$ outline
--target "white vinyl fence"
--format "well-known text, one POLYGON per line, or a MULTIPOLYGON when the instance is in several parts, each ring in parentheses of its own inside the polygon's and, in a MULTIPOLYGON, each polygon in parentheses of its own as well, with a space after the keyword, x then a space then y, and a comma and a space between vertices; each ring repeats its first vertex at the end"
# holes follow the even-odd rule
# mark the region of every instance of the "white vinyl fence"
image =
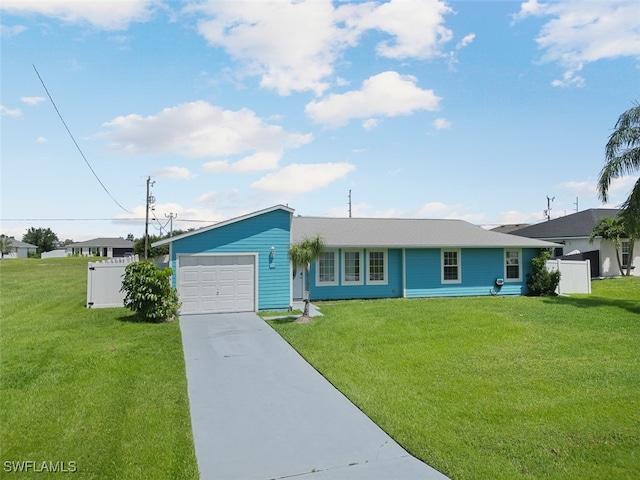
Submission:
POLYGON ((87 298, 87 308, 122 307, 125 295, 124 292, 120 292, 122 281, 126 266, 130 263, 138 261, 138 255, 121 258, 114 258, 100 262, 88 262, 88 269, 87 298))
POLYGON ((591 281, 590 260, 578 261, 563 260, 557 259, 547 261, 546 266, 548 271, 555 271, 559 270, 561 274, 560 281, 557 291, 558 294, 583 293, 591 294, 591 281))

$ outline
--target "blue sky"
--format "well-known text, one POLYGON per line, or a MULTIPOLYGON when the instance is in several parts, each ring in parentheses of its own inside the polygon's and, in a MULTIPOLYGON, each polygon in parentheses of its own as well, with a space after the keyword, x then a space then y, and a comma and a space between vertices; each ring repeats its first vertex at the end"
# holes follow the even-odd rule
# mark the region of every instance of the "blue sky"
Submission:
MULTIPOLYGON (((364 2, 328 1, 129 1, 1 0, 1 232, 20 239, 29 227, 51 228, 60 238, 78 241, 105 236, 144 235, 146 177, 152 176, 155 201, 149 233, 157 234, 172 212, 176 229, 196 227, 282 203, 305 215, 348 216, 348 191, 352 191, 352 216, 459 218, 484 226, 543 221, 548 197, 553 197, 552 218, 579 210, 601 206, 594 185, 604 162, 604 147, 619 115, 640 100, 640 7, 636 1, 468 1, 402 0, 364 2), (34 64, 85 157, 106 189, 102 187, 70 138, 35 71, 34 64)), ((610 208, 622 203, 637 177, 626 177, 612 184, 610 208)))

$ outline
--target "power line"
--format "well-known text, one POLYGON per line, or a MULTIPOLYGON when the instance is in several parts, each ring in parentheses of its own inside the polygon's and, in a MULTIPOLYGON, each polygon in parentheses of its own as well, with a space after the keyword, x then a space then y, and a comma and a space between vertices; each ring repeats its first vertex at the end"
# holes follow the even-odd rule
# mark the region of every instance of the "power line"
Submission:
POLYGON ((68 133, 80 154, 91 171, 97 180, 105 191, 114 202, 123 210, 128 213, 132 213, 124 207, 116 200, 103 183, 98 176, 88 161, 80 147, 76 141, 55 103, 44 82, 34 64, 32 65, 38 77, 54 108, 68 133))
MULTIPOLYGON (((134 218, 18 218, 0 219, 0 222, 21 222, 44 221, 145 221, 145 218, 139 218, 134 218)), ((221 220, 211 220, 189 219, 181 219, 177 220, 174 216, 174 221, 188 223, 205 223, 212 224, 217 223, 221 220)))

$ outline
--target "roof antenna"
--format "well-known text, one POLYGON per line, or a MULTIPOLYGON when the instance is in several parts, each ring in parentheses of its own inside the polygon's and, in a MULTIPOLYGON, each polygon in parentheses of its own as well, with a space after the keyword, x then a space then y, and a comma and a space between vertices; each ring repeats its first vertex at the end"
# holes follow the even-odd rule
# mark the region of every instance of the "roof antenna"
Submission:
POLYGON ((547 202, 547 208, 548 209, 544 210, 544 214, 547 218, 547 222, 551 220, 551 209, 552 211, 551 205, 551 201, 552 203, 555 199, 555 197, 549 197, 548 195, 546 196, 547 202))
POLYGON ((349 211, 349 218, 353 217, 352 216, 352 211, 351 194, 351 190, 350 188, 348 197, 349 203, 348 202, 349 211))

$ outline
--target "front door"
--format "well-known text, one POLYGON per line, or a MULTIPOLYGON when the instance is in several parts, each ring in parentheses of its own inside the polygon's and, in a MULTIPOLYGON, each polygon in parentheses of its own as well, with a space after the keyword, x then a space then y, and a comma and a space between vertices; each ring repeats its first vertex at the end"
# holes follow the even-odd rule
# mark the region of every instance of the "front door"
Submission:
POLYGON ((293 300, 302 300, 304 291, 304 269, 299 268, 295 270, 295 274, 293 278, 293 300))

